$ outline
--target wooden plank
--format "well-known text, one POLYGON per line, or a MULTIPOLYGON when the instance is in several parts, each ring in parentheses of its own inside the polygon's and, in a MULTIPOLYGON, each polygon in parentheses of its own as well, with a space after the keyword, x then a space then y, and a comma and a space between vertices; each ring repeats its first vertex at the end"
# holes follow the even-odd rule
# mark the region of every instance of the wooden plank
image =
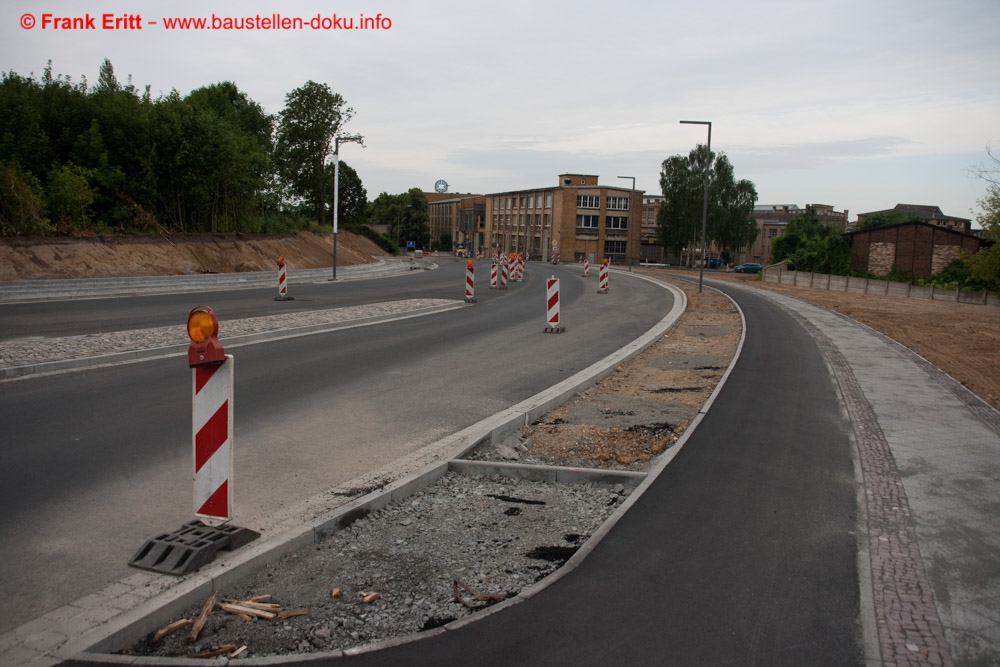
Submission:
POLYGON ((208 616, 215 606, 216 602, 216 592, 214 591, 204 603, 200 613, 193 625, 187 637, 187 643, 194 643, 205 625, 208 616))

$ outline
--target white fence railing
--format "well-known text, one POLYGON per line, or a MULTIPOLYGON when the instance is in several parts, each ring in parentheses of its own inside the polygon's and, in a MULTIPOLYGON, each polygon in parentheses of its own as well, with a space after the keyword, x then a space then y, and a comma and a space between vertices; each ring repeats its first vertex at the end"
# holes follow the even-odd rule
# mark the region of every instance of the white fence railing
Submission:
POLYGON ((944 289, 933 286, 917 286, 902 282, 814 273, 788 270, 784 265, 775 265, 764 268, 762 279, 766 282, 792 286, 806 287, 857 294, 884 295, 918 299, 948 301, 960 303, 1000 306, 1000 294, 983 291, 976 291, 957 289, 944 289))

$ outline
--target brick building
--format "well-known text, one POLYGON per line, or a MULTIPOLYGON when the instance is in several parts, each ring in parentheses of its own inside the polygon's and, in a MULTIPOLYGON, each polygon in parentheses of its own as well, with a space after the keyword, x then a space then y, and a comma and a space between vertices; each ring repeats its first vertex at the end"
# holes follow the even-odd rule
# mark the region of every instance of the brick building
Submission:
POLYGON ((878 214, 897 213, 912 214, 921 222, 954 230, 966 234, 971 234, 971 220, 944 214, 938 206, 926 205, 898 204, 892 209, 858 214, 858 226, 862 223, 866 217, 878 214))
POLYGON ((429 230, 433 245, 437 244, 445 233, 451 238, 453 246, 465 248, 472 247, 476 249, 482 247, 486 215, 486 199, 484 195, 425 192, 428 202, 429 230))
MULTIPOLYGON (((644 194, 642 201, 641 228, 640 258, 643 262, 662 263, 667 263, 668 259, 663 248, 658 241, 658 225, 657 218, 664 199, 663 195, 656 195, 644 194)), ((677 263, 674 257, 675 261, 669 263, 677 263)))
POLYGON ((925 278, 940 273, 962 252, 973 254, 979 250, 983 242, 976 236, 945 227, 924 222, 912 222, 893 225, 876 229, 851 232, 852 241, 853 269, 879 276, 886 275, 893 269, 925 278))
POLYGON ((835 211, 833 206, 822 204, 808 204, 804 209, 795 204, 784 204, 782 205, 756 205, 753 213, 759 229, 757 240, 744 251, 737 253, 737 261, 742 262, 750 261, 765 264, 771 263, 771 244, 774 239, 782 235, 789 221, 795 217, 810 211, 814 212, 820 220, 841 232, 848 231, 848 209, 841 212, 835 211))
POLYGON ((591 262, 598 263, 607 257, 614 263, 626 263, 628 257, 638 258, 641 232, 636 213, 642 211, 643 191, 600 185, 596 175, 560 174, 556 186, 486 194, 486 221, 481 248, 488 250, 495 248, 501 253, 522 252, 546 262, 554 253, 558 253, 563 261, 579 261, 587 254, 591 262))

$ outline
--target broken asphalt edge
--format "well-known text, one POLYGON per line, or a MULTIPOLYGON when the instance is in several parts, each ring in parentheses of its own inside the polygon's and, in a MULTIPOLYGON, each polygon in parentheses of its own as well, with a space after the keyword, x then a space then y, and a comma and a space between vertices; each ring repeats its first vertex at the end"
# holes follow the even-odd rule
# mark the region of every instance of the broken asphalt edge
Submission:
POLYGON ((672 329, 687 307, 686 293, 671 284, 633 273, 633 277, 656 283, 674 294, 674 305, 666 316, 639 338, 567 379, 519 403, 429 446, 447 453, 441 460, 427 465, 378 490, 354 500, 318 518, 258 543, 250 544, 204 568, 160 594, 106 622, 103 626, 49 653, 73 665, 101 664, 166 665, 206 664, 204 660, 122 655, 114 654, 167 624, 187 609, 201 603, 211 592, 243 579, 289 553, 319 542, 349 526, 353 521, 426 488, 452 470, 464 474, 505 474, 526 479, 545 479, 551 481, 615 481, 629 485, 639 483, 625 501, 561 568, 508 600, 440 628, 341 651, 243 658, 239 664, 256 665, 291 664, 370 652, 457 629, 530 598, 574 569, 601 541, 683 447, 717 397, 740 356, 746 335, 744 314, 730 297, 726 297, 741 315, 742 334, 732 360, 713 392, 678 441, 655 460, 651 469, 645 473, 461 460, 479 445, 497 443, 606 377, 672 329))

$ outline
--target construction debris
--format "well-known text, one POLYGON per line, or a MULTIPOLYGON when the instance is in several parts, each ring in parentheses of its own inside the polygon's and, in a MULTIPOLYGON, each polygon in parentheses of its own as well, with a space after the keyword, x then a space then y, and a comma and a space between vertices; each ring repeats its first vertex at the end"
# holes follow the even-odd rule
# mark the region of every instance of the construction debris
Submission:
POLYGON ((228 613, 241 616, 246 616, 260 618, 267 620, 272 620, 276 617, 276 613, 272 611, 262 610, 243 604, 223 603, 219 603, 219 608, 228 613))
POLYGON ((381 595, 377 592, 365 592, 363 591, 359 593, 359 597, 361 597, 363 604, 369 604, 379 599, 381 595))
POLYGON ((156 631, 153 637, 153 641, 157 642, 170 635, 182 628, 195 622, 191 619, 184 618, 176 621, 156 631))
POLYGON ((456 579, 453 582, 453 594, 455 601, 472 610, 479 610, 485 608, 511 597, 511 593, 491 594, 482 594, 477 592, 460 580, 456 579), (459 586, 484 604, 476 606, 471 604, 462 598, 459 592, 459 586))
POLYGON ((221 655, 235 653, 238 649, 235 644, 227 644, 216 648, 206 650, 196 653, 183 656, 186 658, 193 658, 200 659, 213 658, 221 655))
POLYGON ((205 602, 187 637, 187 643, 194 643, 204 627, 207 620, 208 616, 214 608, 216 603, 216 593, 214 590, 205 602))

